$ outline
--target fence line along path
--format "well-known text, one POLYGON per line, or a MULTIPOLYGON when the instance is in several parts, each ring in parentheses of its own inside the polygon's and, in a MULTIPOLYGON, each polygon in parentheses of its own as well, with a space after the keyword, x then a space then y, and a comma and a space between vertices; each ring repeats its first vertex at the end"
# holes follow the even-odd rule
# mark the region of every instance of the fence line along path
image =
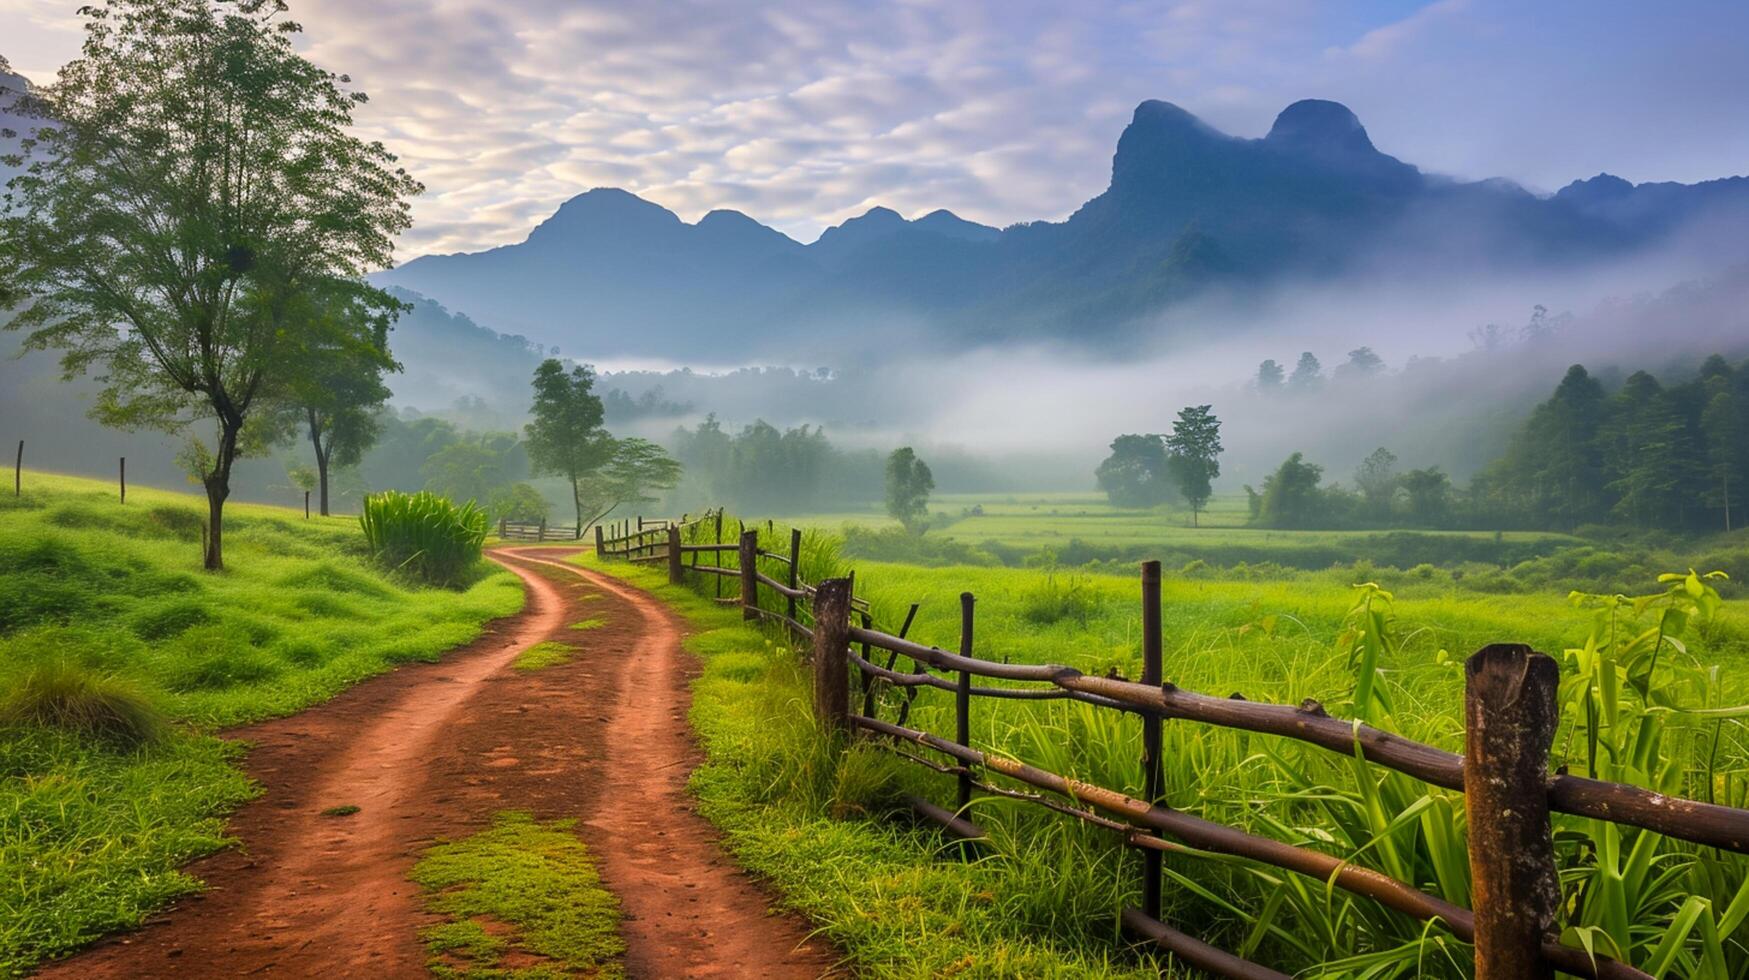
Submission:
POLYGON ((864 737, 954 779, 958 812, 914 799, 916 811, 968 842, 984 835, 962 812, 978 792, 1023 800, 1114 833, 1142 853, 1142 906, 1121 911, 1129 933, 1213 974, 1245 980, 1288 976, 1211 945, 1161 922, 1162 854, 1181 845, 1239 857, 1307 876, 1442 928, 1473 947, 1478 980, 1541 980, 1559 972, 1599 980, 1649 980, 1650 975, 1628 964, 1561 943, 1553 930, 1563 898, 1552 844, 1551 811, 1590 817, 1736 853, 1749 853, 1749 810, 1666 796, 1644 788, 1549 772, 1550 752, 1558 719, 1558 666, 1552 658, 1519 644, 1487 645, 1465 661, 1465 751, 1459 755, 1357 722, 1332 717, 1314 700, 1291 706, 1209 696, 1163 683, 1160 562, 1143 562, 1140 586, 1143 668, 1140 681, 1090 675, 1061 665, 1004 663, 973 656, 975 598, 963 593, 959 652, 919 644, 904 637, 918 608, 913 604, 897 634, 877 630, 850 577, 809 584, 799 578, 801 531, 792 529, 785 552, 762 550, 757 528, 742 527, 735 543, 724 542, 720 510, 695 521, 626 521, 595 532, 598 553, 635 562, 665 562, 671 582, 712 576, 721 601, 741 606, 745 620, 766 620, 801 641, 812 661, 813 708, 824 738, 864 737), (1229 827, 1171 808, 1162 799, 1161 723, 1172 719, 1289 738, 1465 795, 1473 911, 1336 856, 1229 827), (976 699, 1069 700, 1140 717, 1144 800, 973 747, 969 721, 976 699), (948 692, 955 700, 953 737, 907 727, 911 702, 926 688, 948 692), (896 718, 877 718, 878 689, 901 691, 896 718), (852 678, 863 691, 859 710, 853 710, 852 678), (715 540, 693 542, 708 524, 715 540))

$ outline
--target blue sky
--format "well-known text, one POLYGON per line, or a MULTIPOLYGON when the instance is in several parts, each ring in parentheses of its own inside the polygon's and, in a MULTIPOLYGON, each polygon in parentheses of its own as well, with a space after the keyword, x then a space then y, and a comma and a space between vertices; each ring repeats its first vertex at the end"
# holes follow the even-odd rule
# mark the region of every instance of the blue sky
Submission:
MULTIPOLYGON (((1065 3, 1024 0, 787 0, 765 3, 706 0, 291 0, 308 54, 371 93, 360 130, 389 144, 428 186, 402 254, 473 249, 515 241, 566 198, 594 186, 624 186, 693 220, 714 207, 738 208, 801 239, 879 203, 912 217, 941 206, 991 224, 1064 216, 1105 186, 1114 142, 1137 101, 1166 98, 1235 135, 1260 136, 1284 105, 1304 96, 1343 100, 1362 118, 1378 147, 1430 170, 1466 177, 1506 176, 1542 191, 1605 170, 1636 180, 1693 180, 1749 172, 1749 3, 1442 0, 1432 3, 1173 0, 1065 3)), ((25 75, 43 79, 78 48, 77 0, 0 0, 0 51, 25 75)))

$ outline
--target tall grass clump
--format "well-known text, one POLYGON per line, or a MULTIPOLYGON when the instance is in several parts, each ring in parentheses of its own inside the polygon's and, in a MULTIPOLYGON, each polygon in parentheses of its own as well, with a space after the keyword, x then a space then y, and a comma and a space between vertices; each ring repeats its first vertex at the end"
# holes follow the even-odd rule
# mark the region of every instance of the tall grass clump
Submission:
POLYGON ((93 739, 115 748, 129 750, 160 741, 166 730, 166 720, 142 689, 125 679, 98 672, 70 660, 55 659, 38 662, 9 679, 8 689, 0 698, 0 726, 42 726, 93 739))
POLYGON ((360 522, 370 549, 380 562, 434 585, 451 586, 458 584, 479 558, 488 528, 487 514, 471 500, 462 505, 427 491, 411 494, 387 491, 366 497, 360 522))

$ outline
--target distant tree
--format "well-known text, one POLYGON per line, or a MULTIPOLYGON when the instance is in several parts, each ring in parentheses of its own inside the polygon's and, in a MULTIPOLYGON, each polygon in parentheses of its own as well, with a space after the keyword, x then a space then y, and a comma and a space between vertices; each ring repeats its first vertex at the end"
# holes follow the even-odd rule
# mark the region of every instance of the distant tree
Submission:
POLYGON ((1354 475, 1355 483, 1359 489, 1368 508, 1377 516, 1389 516, 1393 498, 1400 484, 1400 479, 1396 469, 1398 458, 1386 448, 1378 447, 1359 465, 1354 475))
POLYGON ((1265 393, 1279 391, 1283 386, 1286 375, 1282 366, 1272 359, 1266 359, 1260 363, 1256 376, 1256 387, 1265 393))
POLYGON ((518 482, 495 490, 491 493, 487 507, 488 515, 494 520, 505 520, 521 522, 540 522, 548 519, 549 507, 543 495, 528 483, 518 482))
POLYGON ((1302 453, 1294 452, 1266 479, 1260 497, 1259 522, 1267 526, 1283 528, 1303 528, 1312 526, 1322 517, 1323 505, 1321 490, 1322 467, 1305 461, 1302 453))
POLYGON ((317 485, 317 476, 315 470, 306 464, 296 463, 291 463, 286 466, 287 475, 293 489, 301 491, 307 494, 313 492, 317 485))
POLYGON ((1219 437, 1220 421, 1212 414, 1210 405, 1186 406, 1179 413, 1171 434, 1165 440, 1170 472, 1174 475, 1178 487, 1192 511, 1194 526, 1198 524, 1198 515, 1212 493, 1212 480, 1220 475, 1218 459, 1223 450, 1219 437))
POLYGON ((23 171, 10 181, 0 213, 0 278, 24 300, 9 328, 28 330, 27 349, 60 349, 66 375, 97 369, 102 386, 92 414, 107 425, 183 433, 196 423, 210 427, 214 442, 189 447, 208 500, 207 568, 223 568, 222 515, 235 459, 255 449, 247 429, 285 381, 287 341, 308 328, 309 291, 390 265, 395 236, 411 224, 406 199, 421 190, 382 146, 352 136, 352 113, 364 97, 341 89, 345 79, 308 62, 293 46, 296 27, 271 0, 116 0, 83 9, 85 37, 80 56, 62 66, 55 82, 17 95, 9 111, 39 125, 3 163, 23 171))
POLYGON ((454 442, 430 456, 420 468, 424 489, 459 502, 473 500, 487 507, 495 494, 520 480, 527 472, 526 448, 509 433, 477 435, 454 442))
POLYGON ((532 419, 524 428, 529 461, 534 471, 565 477, 571 488, 578 535, 587 525, 585 518, 585 486, 612 458, 616 443, 602 427, 605 412, 600 398, 593 392, 594 372, 582 364, 567 371, 558 359, 545 359, 536 370, 533 378, 534 399, 530 412, 532 419))
POLYGON ((1709 484, 1705 497, 1710 505, 1722 509, 1725 531, 1732 530, 1733 475, 1742 471, 1749 454, 1745 444, 1749 439, 1749 432, 1744 423, 1745 412, 1730 367, 1715 355, 1702 369, 1705 402, 1700 421, 1705 448, 1709 484))
POLYGON ((312 307, 311 316, 327 321, 322 329, 305 331, 285 357, 294 366, 284 404, 305 430, 314 454, 320 515, 329 516, 331 468, 356 466, 381 432, 380 414, 391 393, 383 379, 386 372, 400 370, 388 351, 387 335, 390 323, 408 306, 379 291, 350 289, 341 284, 312 307))
POLYGON ((1112 505, 1120 507, 1154 507, 1171 499, 1172 493, 1168 456, 1164 436, 1157 434, 1128 434, 1117 437, 1110 445, 1111 453, 1096 470, 1097 485, 1106 493, 1112 505))
POLYGON ((920 533, 926 525, 928 498, 935 485, 933 476, 928 465, 918 458, 911 447, 901 447, 889 456, 886 465, 886 504, 889 515, 898 520, 909 531, 920 533))
POLYGON ((1419 526, 1434 527, 1441 525, 1447 520, 1451 507, 1452 488, 1449 477, 1438 466, 1408 471, 1401 476, 1401 485, 1407 497, 1410 519, 1419 526))
POLYGON ((1602 434, 1604 471, 1609 478, 1608 488, 1618 495, 1612 511, 1619 518, 1643 527, 1669 526, 1681 522, 1682 490, 1700 456, 1686 441, 1686 427, 1658 380, 1643 370, 1632 374, 1611 401, 1609 421, 1602 434))
POLYGON ((633 437, 613 440, 607 461, 598 471, 584 480, 581 491, 589 516, 586 522, 580 518, 579 530, 602 519, 621 506, 655 501, 655 493, 669 491, 678 483, 684 468, 659 445, 644 439, 633 437))
POLYGON ((1364 378, 1382 373, 1385 366, 1383 360, 1369 347, 1362 346, 1349 352, 1347 361, 1336 369, 1337 376, 1345 379, 1364 378))
POLYGON ((1303 391, 1315 388, 1322 383, 1321 365, 1317 357, 1310 352, 1304 352, 1300 356, 1293 372, 1288 381, 1288 386, 1293 389, 1303 391))

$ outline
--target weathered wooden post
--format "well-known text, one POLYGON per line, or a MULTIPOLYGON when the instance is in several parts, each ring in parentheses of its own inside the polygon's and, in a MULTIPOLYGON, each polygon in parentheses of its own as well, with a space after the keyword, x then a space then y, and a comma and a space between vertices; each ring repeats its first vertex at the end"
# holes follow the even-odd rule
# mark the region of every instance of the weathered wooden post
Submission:
POLYGON ((310 504, 311 492, 305 489, 304 494, 304 509, 306 520, 310 519, 310 504))
MULTIPOLYGON (((1143 563, 1141 576, 1142 592, 1142 659, 1141 684, 1158 687, 1163 681, 1163 659, 1161 627, 1161 562, 1152 560, 1143 563)), ((1162 736, 1162 719, 1156 715, 1142 715, 1144 798, 1150 804, 1159 804, 1163 783, 1162 736)), ((1158 849, 1146 848, 1142 850, 1143 864, 1142 910, 1149 918, 1160 919, 1162 898, 1163 854, 1158 849)))
POLYGON ((537 540, 540 542, 544 542, 546 530, 546 518, 542 517, 540 520, 537 533, 537 540))
POLYGON ((599 558, 604 556, 604 534, 602 525, 598 523, 594 526, 595 546, 595 550, 599 558))
MULTIPOLYGON (((970 747, 970 724, 971 672, 962 669, 959 673, 956 691, 956 740, 959 745, 970 747)), ((966 592, 961 594, 962 624, 960 655, 969 658, 973 653, 974 597, 972 593, 966 592)), ((972 778, 969 772, 963 770, 958 776, 958 807, 961 811, 970 804, 972 792, 972 778)))
MULTIPOLYGON (((723 542, 723 513, 720 507, 715 516, 715 532, 714 543, 720 546, 723 542)), ((723 582, 723 576, 717 575, 713 577, 715 585, 715 594, 718 599, 722 598, 723 582)), ((723 566, 722 551, 713 552, 713 559, 718 566, 723 566)))
POLYGON ((1558 666, 1553 659, 1519 644, 1491 644, 1472 655, 1466 663, 1464 786, 1475 927, 1475 980, 1553 980, 1554 970, 1541 953, 1541 944, 1552 936, 1561 894, 1554 858, 1548 802, 1548 760, 1558 724, 1558 666))
POLYGON ((743 530, 739 540, 739 566, 741 586, 741 602, 744 620, 752 621, 758 618, 757 610, 757 562, 758 534, 757 530, 743 530))
MULTIPOLYGON (((792 528, 790 539, 789 569, 787 579, 788 589, 795 590, 799 588, 799 561, 802 533, 799 528, 792 528)), ((793 594, 787 597, 787 615, 792 624, 798 622, 797 614, 797 598, 793 594)))
POLYGON ((124 505, 126 501, 126 491, 127 487, 126 482, 125 455, 119 458, 118 478, 119 486, 119 502, 124 505))
POLYGON ((670 583, 677 584, 682 583, 684 570, 683 561, 683 554, 681 548, 681 532, 679 526, 671 524, 668 528, 668 567, 670 583))
POLYGON ((851 585, 848 579, 834 578, 818 583, 812 602, 814 625, 812 656, 815 716, 818 722, 831 734, 844 734, 849 732, 848 652, 851 605, 851 585))
POLYGON ((22 459, 24 448, 24 440, 20 440, 17 449, 17 454, 15 462, 15 497, 21 495, 21 481, 22 459))

